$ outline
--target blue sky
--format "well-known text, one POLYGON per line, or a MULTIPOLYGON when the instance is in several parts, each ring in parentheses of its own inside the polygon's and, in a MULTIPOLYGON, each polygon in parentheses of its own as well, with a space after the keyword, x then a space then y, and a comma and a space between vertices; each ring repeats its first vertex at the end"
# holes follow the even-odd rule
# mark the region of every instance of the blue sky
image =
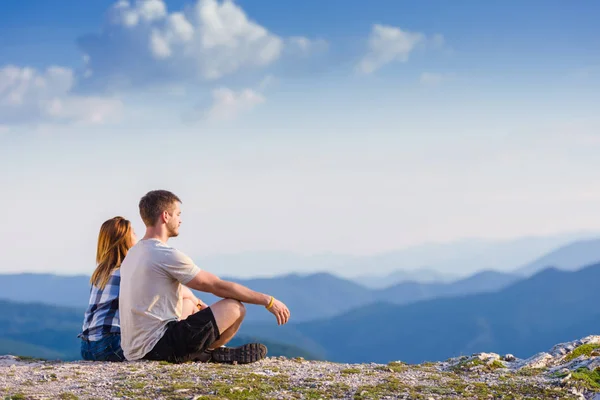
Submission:
POLYGON ((508 238, 598 229, 599 224, 600 180, 600 28, 597 23, 598 2, 532 1, 525 2, 359 1, 144 1, 4 0, 0 6, 0 185, 5 189, 0 206, 9 211, 0 230, 7 271, 42 270, 66 273, 91 271, 97 230, 104 220, 118 214, 130 218, 140 233, 143 229, 135 205, 148 189, 170 188, 183 198, 184 226, 174 244, 194 256, 263 250, 317 253, 372 254, 432 241, 449 242, 466 238, 508 238))

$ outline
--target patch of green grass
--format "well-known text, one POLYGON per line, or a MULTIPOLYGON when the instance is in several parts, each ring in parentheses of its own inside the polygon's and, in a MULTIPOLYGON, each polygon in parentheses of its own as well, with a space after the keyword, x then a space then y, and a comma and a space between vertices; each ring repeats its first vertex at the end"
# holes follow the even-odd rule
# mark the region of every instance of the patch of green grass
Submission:
POLYGON ((64 400, 78 400, 79 398, 79 397, 72 393, 71 393, 64 392, 59 395, 59 399, 64 400))
POLYGON ((457 394, 461 394, 464 393, 465 389, 467 386, 467 384, 461 380, 457 379, 453 379, 451 380, 446 382, 443 386, 453 390, 453 392, 457 394))
POLYGON ((489 369, 493 370, 506 368, 506 367, 502 362, 498 360, 494 360, 492 363, 488 364, 489 369))
POLYGON ((127 385, 132 389, 142 389, 146 387, 146 383, 142 382, 133 381, 135 382, 131 382, 127 385))
POLYGON ((594 350, 600 349, 600 344, 593 343, 589 343, 577 347, 570 353, 566 356, 564 360, 568 362, 569 361, 573 360, 583 355, 589 357, 594 350))
POLYGON ((545 368, 534 368, 527 367, 520 369, 517 373, 518 375, 523 376, 536 376, 541 374, 547 369, 545 368))
MULTIPOLYGON (((355 400, 377 399, 388 396, 396 396, 407 391, 412 391, 410 387, 403 384, 397 378, 391 377, 384 382, 377 385, 365 385, 358 387, 354 395, 355 400)), ((412 396, 409 398, 416 398, 416 396, 412 396)))
POLYGON ((15 393, 17 394, 10 395, 4 398, 7 400, 26 400, 26 398, 24 394, 22 393, 15 393))
POLYGON ((480 382, 475 382, 468 386, 468 390, 478 396, 478 398, 484 398, 490 395, 493 388, 488 385, 488 384, 480 382))
POLYGON ((402 372, 408 369, 408 367, 405 363, 399 362, 391 362, 387 364, 388 369, 394 372, 402 372))
POLYGON ((340 372, 342 375, 359 374, 361 373, 361 370, 358 368, 348 368, 340 371, 340 372))
POLYGON ((175 380, 185 378, 189 376, 189 374, 184 371, 180 370, 174 370, 167 373, 167 374, 171 379, 175 380))
POLYGON ((600 368, 596 368, 594 371, 590 370, 586 367, 582 367, 573 372, 572 373, 572 379, 582 382, 587 389, 595 391, 600 391, 600 368))
POLYGON ((161 391, 161 395, 167 393, 172 395, 176 395, 176 390, 183 389, 194 389, 195 394, 207 398, 224 398, 236 400, 259 399, 263 399, 269 396, 273 392, 281 390, 292 390, 288 376, 283 375, 271 376, 265 376, 253 373, 243 374, 231 374, 225 373, 224 375, 216 376, 208 385, 204 386, 191 382, 179 382, 166 388, 161 391))
POLYGON ((29 356, 16 356, 17 359, 23 361, 46 361, 46 359, 42 358, 33 357, 29 356))
POLYGON ((473 359, 461 361, 455 365, 451 367, 451 370, 455 372, 470 372, 473 368, 478 366, 485 365, 484 361, 478 358, 473 358, 473 359))

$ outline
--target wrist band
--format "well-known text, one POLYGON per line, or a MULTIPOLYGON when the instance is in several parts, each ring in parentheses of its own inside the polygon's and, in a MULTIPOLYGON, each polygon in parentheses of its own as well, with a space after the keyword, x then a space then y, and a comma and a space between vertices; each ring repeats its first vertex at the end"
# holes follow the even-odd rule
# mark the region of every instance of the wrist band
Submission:
POLYGON ((269 303, 266 307, 268 309, 269 309, 273 306, 274 302, 274 298, 272 295, 269 303))

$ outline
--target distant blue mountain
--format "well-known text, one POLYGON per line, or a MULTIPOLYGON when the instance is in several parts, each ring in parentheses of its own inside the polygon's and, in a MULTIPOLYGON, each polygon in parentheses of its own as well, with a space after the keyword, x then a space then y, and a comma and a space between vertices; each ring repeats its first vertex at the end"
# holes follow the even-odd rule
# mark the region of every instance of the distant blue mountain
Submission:
MULTIPOLYGON (((312 321, 277 326, 273 319, 267 322, 244 322, 239 335, 276 344, 273 348, 293 354, 344 362, 386 362, 398 360, 414 363, 430 360, 441 360, 449 357, 483 351, 503 353, 509 352, 523 358, 548 348, 557 343, 600 332, 600 310, 597 306, 598 283, 600 279, 600 263, 574 272, 566 272, 555 269, 548 269, 496 292, 434 299, 401 306, 383 302, 377 302, 359 306, 340 315, 312 321)), ((0 300, 0 354, 5 353, 76 360, 79 356, 79 340, 76 336, 81 328, 83 309, 64 308, 38 303, 17 303, 0 300)), ((324 286, 337 282, 329 276, 317 276, 307 280, 316 279, 316 285, 326 282, 324 286)))
MULTIPOLYGON (((279 277, 242 280, 234 278, 232 280, 243 284, 255 290, 271 294, 281 299, 288 305, 295 321, 305 321, 335 316, 355 308, 380 301, 403 304, 439 297, 458 296, 501 289, 516 280, 520 276, 491 271, 477 274, 469 278, 446 284, 406 282, 385 289, 377 290, 370 289, 349 280, 343 279, 327 273, 304 275, 293 274, 279 277)), ((83 309, 87 306, 89 295, 89 277, 84 276, 68 277, 44 275, 21 274, 23 275, 0 275, 0 297, 12 301, 35 301, 61 306, 78 307, 83 309)), ((247 321, 269 320, 273 317, 261 307, 250 305, 248 309, 247 321)), ((215 296, 205 293, 195 292, 203 301, 211 304, 219 299, 215 296)))
POLYGON ((47 304, 79 308, 85 308, 88 304, 90 293, 90 276, 81 275, 67 276, 48 274, 24 273, 20 274, 8 274, 0 275, 0 299, 11 300, 17 302, 39 302, 47 304))
POLYGON ((223 254, 193 257, 198 265, 220 275, 236 276, 245 279, 258 276, 269 277, 301 271, 308 273, 327 271, 339 276, 357 281, 367 287, 381 288, 405 281, 416 281, 422 283, 449 282, 439 276, 459 279, 483 270, 494 270, 508 272, 518 266, 526 264, 568 243, 580 240, 600 237, 600 232, 577 232, 540 236, 519 237, 512 239, 483 239, 471 238, 442 243, 430 242, 372 255, 356 256, 329 253, 310 255, 303 255, 290 252, 245 252, 237 254, 223 254))
POLYGON ((591 240, 580 240, 561 247, 521 267, 513 272, 523 275, 530 276, 540 271, 549 267, 553 267, 563 270, 576 270, 585 265, 589 265, 600 261, 600 239, 595 239, 591 240))
POLYGON ((429 283, 449 283, 460 279, 460 275, 441 272, 432 268, 418 268, 420 269, 402 270, 397 270, 391 273, 383 275, 366 274, 351 278, 353 281, 367 287, 374 289, 380 289, 389 287, 404 282, 429 283))
MULTIPOLYGON (((83 310, 38 303, 19 303, 0 300, 0 355, 8 354, 55 360, 80 360, 80 339, 76 337, 80 333, 83 317, 83 310)), ((273 340, 260 340, 268 346, 269 356, 303 357, 307 359, 321 359, 320 355, 305 350, 298 345, 283 344, 273 340)), ((238 345, 242 343, 258 339, 251 337, 240 335, 233 340, 230 345, 238 345)))
POLYGON ((600 309, 597 305, 600 279, 600 263, 574 272, 566 272, 551 268, 496 292, 432 300, 401 306, 384 303, 366 305, 336 317, 302 323, 294 323, 281 327, 266 324, 252 323, 242 325, 242 333, 266 338, 275 337, 284 342, 302 342, 307 350, 325 351, 324 356, 329 360, 343 362, 385 362, 400 360, 411 363, 418 363, 429 360, 442 360, 454 356, 484 351, 502 353, 510 352, 519 357, 526 357, 547 349, 557 343, 592 334, 600 334, 600 309))

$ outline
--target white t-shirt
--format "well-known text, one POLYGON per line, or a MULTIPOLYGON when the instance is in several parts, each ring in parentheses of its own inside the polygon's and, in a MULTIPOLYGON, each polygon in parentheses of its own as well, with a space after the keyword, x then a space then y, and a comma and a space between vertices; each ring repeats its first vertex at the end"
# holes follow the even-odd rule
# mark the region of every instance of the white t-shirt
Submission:
POLYGON ((178 320, 182 315, 181 285, 189 282, 200 270, 188 256, 157 239, 141 240, 129 250, 120 268, 121 274, 119 301, 119 310, 121 329, 121 344, 126 360, 139 360, 151 350, 162 337, 166 329, 166 324, 171 321, 178 320))

